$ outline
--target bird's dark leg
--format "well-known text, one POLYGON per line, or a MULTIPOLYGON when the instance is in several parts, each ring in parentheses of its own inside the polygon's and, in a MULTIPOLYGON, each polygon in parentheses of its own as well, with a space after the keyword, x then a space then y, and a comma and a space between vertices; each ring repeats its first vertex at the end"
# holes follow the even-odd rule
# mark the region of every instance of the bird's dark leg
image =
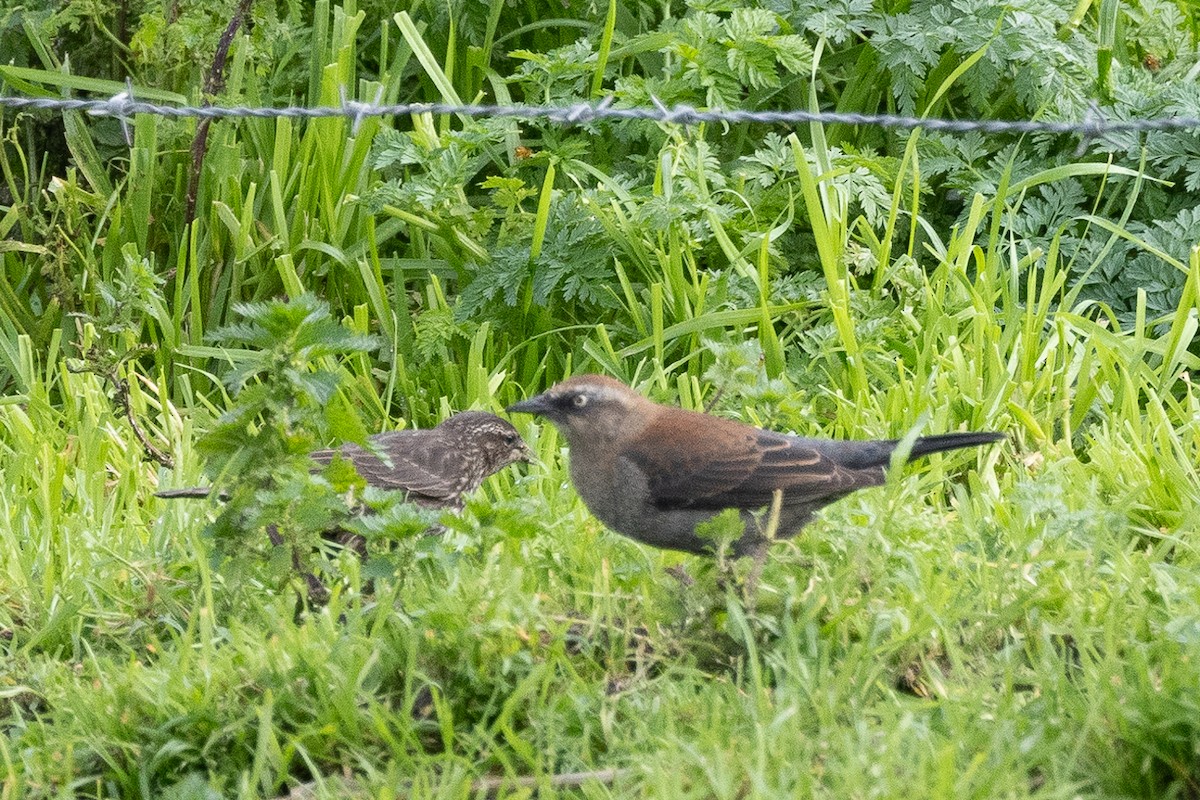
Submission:
MULTIPOLYGON (((352 552, 358 557, 360 565, 366 564, 369 559, 369 555, 366 538, 359 534, 338 527, 322 533, 322 538, 327 542, 331 542, 346 550, 352 552)), ((363 595, 373 595, 375 591, 374 580, 370 578, 361 584, 360 590, 363 595)), ((367 509, 360 513, 372 513, 367 509)))
POLYGON ((770 542, 766 539, 756 543, 747 554, 752 560, 751 566, 743 584, 743 598, 746 608, 752 611, 756 605, 758 585, 768 556, 770 542))
POLYGON ((745 554, 753 560, 743 585, 743 598, 748 611, 755 608, 758 585, 768 556, 770 546, 777 536, 781 516, 783 492, 777 488, 773 494, 765 526, 760 526, 761 536, 749 549, 745 554))
POLYGON ((322 533, 322 538, 338 545, 342 548, 354 552, 363 563, 368 559, 367 541, 362 535, 338 527, 322 533))

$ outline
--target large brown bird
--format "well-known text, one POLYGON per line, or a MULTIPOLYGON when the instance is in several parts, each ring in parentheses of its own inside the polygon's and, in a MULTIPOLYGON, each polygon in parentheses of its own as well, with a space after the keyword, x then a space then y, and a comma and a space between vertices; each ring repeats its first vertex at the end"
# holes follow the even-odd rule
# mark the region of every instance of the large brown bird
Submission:
MULTIPOLYGON (((314 451, 310 457, 323 467, 339 455, 351 462, 367 484, 379 488, 407 492, 407 500, 426 507, 461 509, 464 503, 463 496, 479 488, 486 477, 513 463, 533 461, 533 455, 515 428, 505 420, 488 412, 468 411, 454 415, 432 429, 385 432, 368 437, 373 450, 349 443, 337 448, 314 451)), ((157 496, 164 498, 205 497, 211 492, 206 486, 157 492, 157 496)))
MULTIPOLYGON (((723 418, 654 403, 618 381, 604 376, 582 375, 564 381, 544 393, 508 407, 507 411, 546 416, 566 437, 570 450, 570 474, 575 488, 593 514, 613 530, 652 546, 696 553, 711 552, 712 543, 696 534, 695 527, 725 509, 738 509, 746 531, 733 547, 736 554, 761 554, 766 540, 760 522, 776 491, 782 492, 778 536, 794 536, 822 507, 858 489, 882 484, 898 440, 844 441, 805 438, 773 432, 723 418)), ((997 432, 950 433, 915 439, 908 458, 997 442, 1005 437, 997 432)))

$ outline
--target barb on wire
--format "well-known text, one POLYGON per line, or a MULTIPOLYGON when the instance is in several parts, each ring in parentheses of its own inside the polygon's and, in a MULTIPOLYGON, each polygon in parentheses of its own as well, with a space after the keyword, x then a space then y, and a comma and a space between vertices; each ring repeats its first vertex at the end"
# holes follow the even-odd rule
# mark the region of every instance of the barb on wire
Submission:
MULTIPOLYGON (((129 118, 133 112, 132 110, 137 104, 134 96, 132 81, 127 77, 125 83, 126 89, 105 101, 105 107, 89 108, 86 112, 94 116, 111 116, 118 119, 126 145, 132 147, 132 138, 129 128, 129 118)), ((4 98, 0 98, 0 105, 3 105, 4 98)))
POLYGON ((1089 106, 1081 123, 1079 134, 1079 143, 1076 149, 1075 158, 1083 155, 1088 145, 1095 141, 1102 140, 1111 141, 1110 130, 1107 126, 1107 121, 1098 104, 1093 101, 1089 106))
POLYGON ((345 86, 339 86, 339 93, 341 104, 346 113, 352 120, 351 135, 357 136, 364 118, 371 116, 380 116, 372 112, 378 108, 383 96, 384 86, 378 86, 372 103, 364 103, 348 98, 345 86))
POLYGON ((107 99, 38 98, 18 96, 0 96, 0 108, 37 111, 79 110, 125 118, 135 114, 150 114, 172 118, 222 119, 287 117, 308 119, 346 117, 360 123, 365 117, 406 116, 431 113, 479 117, 542 119, 563 124, 579 124, 601 120, 647 120, 671 124, 694 125, 708 122, 749 123, 791 126, 813 122, 832 124, 866 125, 906 130, 920 129, 946 133, 1042 133, 1075 135, 1085 142, 1124 132, 1200 129, 1199 117, 1179 116, 1126 120, 1107 120, 1095 106, 1079 121, 933 119, 900 115, 794 110, 699 109, 685 104, 668 107, 656 98, 651 98, 654 107, 615 107, 611 96, 598 103, 581 103, 565 106, 417 103, 381 105, 377 101, 364 103, 343 98, 340 106, 297 107, 197 106, 169 106, 134 100, 131 85, 128 91, 107 99))

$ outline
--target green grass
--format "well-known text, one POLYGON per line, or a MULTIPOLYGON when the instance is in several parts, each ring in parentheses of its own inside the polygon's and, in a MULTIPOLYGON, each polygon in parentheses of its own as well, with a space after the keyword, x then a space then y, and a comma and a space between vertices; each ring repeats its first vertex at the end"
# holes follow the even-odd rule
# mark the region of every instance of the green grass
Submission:
MULTIPOLYGON (((249 120, 212 126, 192 224, 184 219, 193 124, 139 116, 128 149, 112 121, 69 115, 60 122, 4 117, 0 160, 0 797, 530 797, 912 797, 1023 798, 1200 797, 1200 474, 1200 263, 1184 145, 1167 136, 1090 143, 955 139, 815 125, 779 135, 752 127, 547 126, 424 116, 408 120, 249 120), (239 439, 203 440, 230 406, 249 402, 224 383, 237 369, 288 377, 312 395, 289 429, 269 392, 244 440, 279 425, 295 450, 312 433, 423 425, 470 407, 495 410, 580 370, 611 373, 658 399, 800 434, 866 438, 969 429, 1005 431, 1006 444, 927 459, 829 508, 797 538, 775 545, 753 602, 719 587, 717 564, 647 549, 602 529, 570 488, 565 445, 551 427, 518 421, 542 463, 493 476, 441 538, 411 537, 411 519, 375 534, 396 540, 391 558, 366 563, 332 553, 329 605, 297 614, 297 584, 258 531, 216 526, 247 545, 231 563, 214 539, 215 503, 155 499, 154 489, 202 483, 225 462, 251 466, 222 480, 281 479, 277 449, 203 461, 239 439), (239 319, 238 304, 310 294, 326 300, 343 332, 305 341, 340 385, 328 404, 314 410, 323 382, 258 339, 225 348, 213 332, 239 319), (172 470, 152 460, 112 397, 122 378, 144 438, 174 458, 172 470), (379 349, 320 348, 373 335, 379 349), (583 772, 595 779, 569 787, 559 777, 583 772)), ((827 17, 819 34, 798 18, 667 8, 495 2, 483 6, 382 8, 371 2, 266 8, 232 45, 222 102, 337 104, 342 86, 357 100, 569 101, 617 92, 619 102, 712 102, 737 96, 748 106, 888 110, 909 101, 940 116, 1022 118, 1121 88, 1117 114, 1143 117, 1179 87, 1196 37, 1185 11, 1113 2, 1016 35, 1006 18, 944 27, 964 35, 900 70, 876 20, 845 37, 857 11, 827 17), (1016 66, 1058 70, 1038 91, 1006 89, 1004 55, 1021 46, 1041 54, 1016 66), (1071 70, 1098 59, 1106 86, 1071 70), (1139 66, 1149 53, 1165 62, 1160 74, 1139 66), (595 57, 569 49, 582 36, 595 57)), ((132 67, 137 97, 193 100, 224 20, 187 9, 178 25, 131 6, 132 42, 59 51, 102 23, 74 19, 78 5, 18 17, 0 0, 0 41, 20 57, 0 68, 4 89, 46 95, 123 90, 115 65, 132 67)), ((271 514, 290 484, 242 496, 271 514)), ((889 25, 914 25, 915 13, 881 10, 889 25)))
MULTIPOLYGON (((526 474, 503 474, 490 482, 444 541, 403 545, 406 556, 398 576, 363 594, 358 564, 341 560, 345 580, 328 607, 294 619, 294 593, 254 579, 254 567, 231 576, 211 570, 202 502, 168 504, 149 496, 167 473, 149 468, 95 375, 71 373, 24 350, 19 395, 0 408, 6 488, 0 540, 5 574, 0 624, 10 638, 0 678, 6 734, 0 743, 8 796, 198 796, 204 785, 223 795, 272 796, 301 783, 329 796, 403 793, 459 797, 484 776, 537 776, 619 767, 631 769, 612 784, 550 792, 585 796, 738 797, 816 795, 945 797, 1161 796, 1194 794, 1200 586, 1192 535, 1200 508, 1198 399, 1187 382, 1154 389, 1163 379, 1153 354, 1170 350, 1171 328, 1122 334, 1093 328, 1066 312, 1047 312, 1045 320, 992 330, 1005 314, 1004 290, 984 272, 965 280, 951 269, 934 270, 924 291, 939 298, 938 313, 910 319, 924 371, 895 373, 870 398, 852 399, 853 375, 828 387, 824 422, 797 426, 865 435, 901 430, 924 414, 931 430, 963 420, 1013 435, 1013 443, 904 470, 885 488, 863 492, 831 508, 796 540, 776 546, 753 611, 716 588, 713 568, 700 558, 657 553, 616 537, 589 517, 567 485, 561 443, 550 428, 528 431, 545 465, 526 474), (974 313, 972 299, 980 292, 1001 291, 1000 314, 974 313), (687 588, 663 570, 682 564, 697 581, 687 588), (1049 430, 1072 431, 1079 450, 1049 430)), ((171 481, 200 480, 191 423, 148 383, 134 394, 135 412, 170 443, 180 465, 171 481)))

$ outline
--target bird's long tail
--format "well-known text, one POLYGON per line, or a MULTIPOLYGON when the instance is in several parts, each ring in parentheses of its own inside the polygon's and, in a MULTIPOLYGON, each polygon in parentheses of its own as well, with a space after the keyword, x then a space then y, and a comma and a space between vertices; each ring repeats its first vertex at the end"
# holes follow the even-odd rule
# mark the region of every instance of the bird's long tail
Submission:
POLYGON ((914 442, 909 455, 910 460, 935 453, 942 452, 994 443, 1006 439, 1005 434, 996 432, 964 432, 936 435, 918 438, 914 442))
POLYGON ((160 491, 155 493, 156 497, 167 499, 190 498, 205 498, 209 496, 211 491, 209 487, 190 487, 177 489, 160 491))

